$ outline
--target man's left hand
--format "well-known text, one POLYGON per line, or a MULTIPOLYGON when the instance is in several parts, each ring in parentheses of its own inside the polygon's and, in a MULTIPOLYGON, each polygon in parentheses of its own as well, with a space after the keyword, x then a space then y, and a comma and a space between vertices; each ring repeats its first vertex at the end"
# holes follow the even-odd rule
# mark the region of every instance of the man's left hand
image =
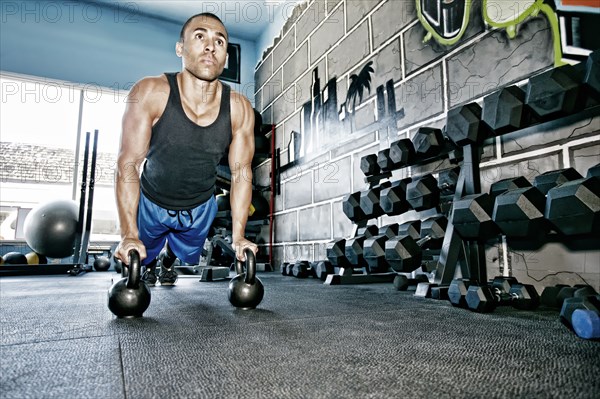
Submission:
POLYGON ((237 259, 243 262, 247 261, 246 260, 244 251, 247 247, 252 250, 255 256, 256 256, 258 249, 256 244, 244 238, 239 239, 233 242, 234 251, 235 249, 237 259))

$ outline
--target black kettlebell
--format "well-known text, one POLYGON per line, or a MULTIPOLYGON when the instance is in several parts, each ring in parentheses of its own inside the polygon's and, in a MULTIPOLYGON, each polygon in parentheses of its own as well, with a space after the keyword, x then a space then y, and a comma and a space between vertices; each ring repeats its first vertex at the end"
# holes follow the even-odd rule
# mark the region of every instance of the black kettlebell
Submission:
POLYGON ((122 270, 124 274, 126 268, 129 269, 128 277, 121 279, 112 285, 108 292, 108 306, 112 313, 121 318, 126 318, 141 317, 144 311, 149 307, 151 299, 151 294, 145 282, 141 281, 141 263, 139 254, 135 249, 128 252, 129 260, 129 266, 124 265, 122 270))
POLYGON ((243 263, 236 259, 236 271, 237 275, 230 281, 228 295, 230 303, 234 306, 245 310, 254 309, 262 301, 264 294, 264 287, 261 281, 256 276, 256 261, 253 251, 249 249, 245 249, 246 262, 246 272, 244 273, 243 263))
POLYGON ((93 268, 97 271, 107 271, 110 267, 111 266, 109 258, 105 256, 94 256, 93 268))

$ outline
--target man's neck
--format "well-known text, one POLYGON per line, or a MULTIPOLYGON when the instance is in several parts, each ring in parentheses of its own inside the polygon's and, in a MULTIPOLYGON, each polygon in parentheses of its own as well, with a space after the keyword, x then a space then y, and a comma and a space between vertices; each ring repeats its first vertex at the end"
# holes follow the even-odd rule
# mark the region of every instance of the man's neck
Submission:
POLYGON ((219 93, 221 88, 221 84, 219 80, 209 81, 203 80, 193 75, 188 71, 184 69, 179 75, 180 91, 180 95, 185 98, 188 103, 194 104, 199 107, 213 103, 218 99, 219 93))

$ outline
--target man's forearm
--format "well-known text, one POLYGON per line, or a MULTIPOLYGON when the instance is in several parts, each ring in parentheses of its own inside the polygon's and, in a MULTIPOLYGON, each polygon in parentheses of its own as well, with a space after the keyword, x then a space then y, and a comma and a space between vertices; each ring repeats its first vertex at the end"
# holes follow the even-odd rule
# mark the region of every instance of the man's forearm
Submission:
POLYGON ((244 237, 246 224, 248 219, 249 210, 252 198, 252 186, 251 181, 252 177, 244 176, 232 176, 230 199, 232 214, 232 238, 235 240, 244 237))
POLYGON ((115 185, 116 189, 116 199, 118 214, 120 225, 121 238, 138 238, 137 213, 140 193, 139 178, 128 179, 127 175, 120 172, 117 173, 115 185))

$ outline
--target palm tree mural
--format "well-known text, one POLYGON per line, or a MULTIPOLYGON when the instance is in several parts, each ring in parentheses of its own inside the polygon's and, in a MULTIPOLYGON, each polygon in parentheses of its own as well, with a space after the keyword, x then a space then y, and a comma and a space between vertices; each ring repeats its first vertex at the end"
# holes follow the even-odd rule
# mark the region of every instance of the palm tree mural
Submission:
POLYGON ((362 101, 365 87, 370 94, 371 80, 371 75, 374 71, 372 67, 373 61, 369 61, 361 70, 358 75, 354 74, 350 76, 350 82, 347 95, 347 99, 345 105, 346 110, 350 111, 350 103, 352 104, 351 109, 352 111, 350 115, 350 123, 351 131, 354 131, 354 121, 357 102, 357 96, 359 105, 362 101))

